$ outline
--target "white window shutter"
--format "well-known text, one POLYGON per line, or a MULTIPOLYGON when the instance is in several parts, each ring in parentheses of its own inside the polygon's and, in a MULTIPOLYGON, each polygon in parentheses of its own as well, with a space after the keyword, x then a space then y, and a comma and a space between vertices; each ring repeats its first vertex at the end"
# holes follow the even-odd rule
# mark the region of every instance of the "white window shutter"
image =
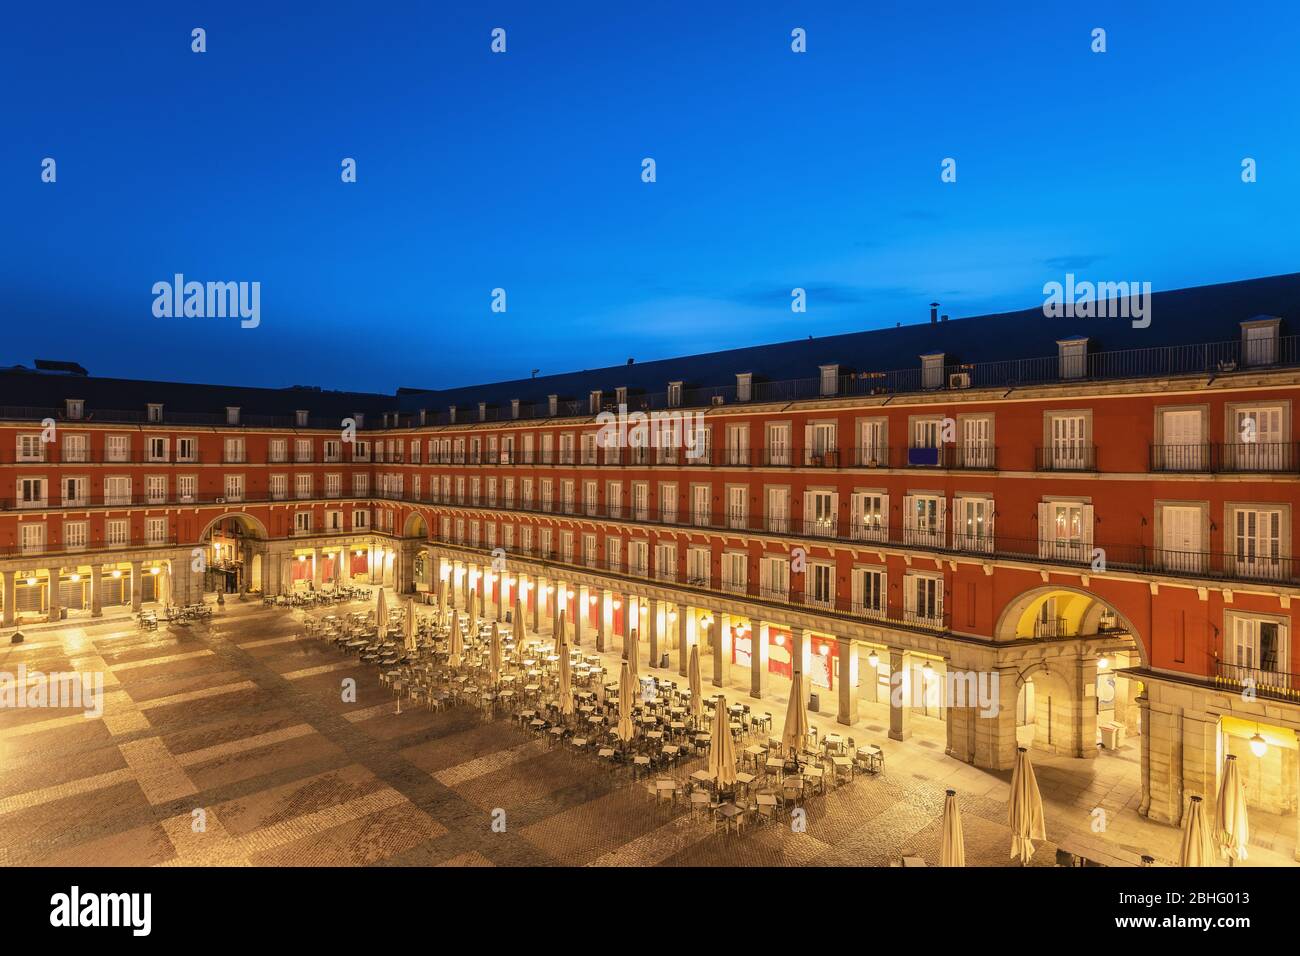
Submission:
POLYGON ((914 613, 916 609, 915 590, 917 579, 914 575, 906 575, 904 582, 904 611, 908 614, 914 613))
POLYGON ((968 534, 970 530, 966 524, 967 515, 965 505, 965 498, 959 496, 953 498, 953 506, 954 510, 953 523, 954 547, 958 544, 959 536, 968 534))
POLYGON ((810 491, 805 491, 803 497, 802 521, 804 533, 810 528, 815 519, 814 502, 814 494, 810 491))
POLYGON ((831 515, 836 534, 838 535, 839 531, 839 492, 831 492, 831 515))
POLYGON ((863 590, 862 581, 864 572, 860 569, 855 568, 852 572, 851 577, 851 599, 853 608, 860 608, 863 603, 863 590))
POLYGON ((1082 538, 1085 546, 1091 549, 1093 542, 1094 520, 1094 507, 1090 504, 1086 504, 1082 506, 1082 520, 1083 524, 1082 533, 1082 538))
POLYGON ((912 530, 915 526, 915 498, 911 495, 905 495, 903 499, 903 530, 912 530))
POLYGON ((946 532, 946 498, 940 496, 937 500, 936 517, 937 524, 936 533, 939 547, 944 547, 947 541, 946 532))
POLYGON ((995 531, 994 524, 995 514, 994 499, 990 498, 986 500, 985 530, 989 548, 992 549, 995 545, 995 531))
POLYGON ((1049 556, 1051 542, 1054 536, 1050 515, 1050 505, 1046 502, 1039 502, 1038 507, 1038 530, 1040 558, 1045 558, 1049 556))
POLYGON ((881 520, 881 526, 883 531, 887 534, 889 526, 890 509, 889 500, 889 495, 885 494, 880 496, 881 520))

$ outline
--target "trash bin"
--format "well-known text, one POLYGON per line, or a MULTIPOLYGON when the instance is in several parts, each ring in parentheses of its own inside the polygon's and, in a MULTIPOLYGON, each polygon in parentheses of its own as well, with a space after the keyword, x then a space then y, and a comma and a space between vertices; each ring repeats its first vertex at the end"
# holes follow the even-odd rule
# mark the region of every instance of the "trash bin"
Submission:
POLYGON ((809 697, 809 709, 812 711, 819 711, 819 694, 813 692, 809 697))
POLYGON ((1124 726, 1114 722, 1109 722, 1100 726, 1103 748, 1110 750, 1118 750, 1121 745, 1124 732, 1124 726))
POLYGON ((670 667, 670 655, 667 653, 663 653, 660 660, 659 667, 663 669, 666 669, 670 667))

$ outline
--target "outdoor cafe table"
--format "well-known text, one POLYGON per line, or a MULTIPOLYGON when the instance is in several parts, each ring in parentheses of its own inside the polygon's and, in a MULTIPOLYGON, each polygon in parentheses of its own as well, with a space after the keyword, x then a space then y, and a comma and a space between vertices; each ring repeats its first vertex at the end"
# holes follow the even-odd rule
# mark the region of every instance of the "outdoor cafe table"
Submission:
POLYGON ((680 748, 674 745, 664 745, 661 749, 661 751, 665 756, 674 757, 680 752, 680 748))
POLYGON ((854 764, 851 759, 845 756, 837 755, 832 757, 832 764, 838 769, 842 769, 847 768, 852 776, 854 764))
POLYGON ((768 772, 777 773, 783 772, 784 764, 783 758, 778 757, 772 757, 766 761, 765 766, 768 772))
POLYGON ((736 776, 737 782, 746 786, 747 787, 755 781, 755 776, 747 772, 738 772, 736 776))
POLYGON ((607 748, 601 748, 598 752, 598 756, 602 758, 606 758, 610 757, 614 754, 614 750, 611 748, 605 747, 607 748))
POLYGON ((691 779, 704 784, 708 784, 712 783, 712 778, 707 770, 697 770, 690 775, 691 779))
POLYGON ((655 785, 658 792, 670 791, 675 793, 679 786, 676 781, 671 779, 658 779, 655 785))
POLYGON ((739 818, 743 812, 735 803, 727 803, 718 808, 717 812, 721 815, 728 829, 734 821, 739 829, 739 818))
POLYGON ((755 800, 758 806, 776 807, 777 803, 777 798, 775 794, 765 792, 761 792, 756 795, 755 800))
POLYGON ((648 739, 655 740, 660 740, 663 736, 663 732, 658 730, 654 730, 652 731, 648 731, 644 734, 648 739))

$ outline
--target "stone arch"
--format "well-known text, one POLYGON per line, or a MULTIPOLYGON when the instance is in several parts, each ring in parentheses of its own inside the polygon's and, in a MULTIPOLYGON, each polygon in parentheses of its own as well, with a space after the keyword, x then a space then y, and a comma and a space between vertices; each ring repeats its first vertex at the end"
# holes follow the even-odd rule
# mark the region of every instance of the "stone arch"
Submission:
POLYGON ((1138 655, 1143 665, 1147 664, 1147 649, 1134 625, 1115 605, 1099 596, 1094 592, 1080 587, 1058 584, 1046 584, 1026 591, 1006 603, 999 616, 994 631, 994 640, 1002 642, 1035 637, 1033 632, 1026 633, 1026 623, 1050 598, 1065 598, 1064 619, 1073 636, 1104 638, 1109 632, 1099 629, 1104 616, 1110 615, 1116 623, 1115 637, 1126 634, 1133 649, 1138 655))
POLYGON ((429 536, 429 523, 425 516, 417 510, 413 510, 406 518, 403 528, 403 537, 410 538, 419 538, 426 541, 429 536))
POLYGON ((228 519, 235 519, 250 537, 260 540, 268 540, 270 536, 261 521, 246 512, 226 512, 209 521, 198 537, 199 543, 207 540, 215 527, 222 522, 228 519))

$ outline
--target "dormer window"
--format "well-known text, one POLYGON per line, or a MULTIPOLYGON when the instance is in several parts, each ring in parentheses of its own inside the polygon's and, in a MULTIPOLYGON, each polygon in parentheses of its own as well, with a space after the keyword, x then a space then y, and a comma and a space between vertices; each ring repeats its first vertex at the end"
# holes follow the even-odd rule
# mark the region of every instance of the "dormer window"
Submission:
POLYGON ((511 419, 518 419, 520 411, 520 399, 511 399, 511 419))
POLYGON ((558 395, 548 395, 548 414, 555 417, 558 413, 558 395))
POLYGON ((678 381, 668 383, 667 400, 668 407, 679 407, 682 402, 682 382, 678 381))
POLYGON ((592 390, 589 394, 589 413, 596 414, 601 411, 603 390, 592 390))
POLYGON ((418 412, 418 420, 420 425, 422 426, 426 425, 427 421, 427 409, 421 408, 418 412))
POLYGON ((487 406, 486 402, 478 402, 478 411, 479 421, 482 422, 487 420, 487 406))
POLYGON ((820 370, 820 394, 823 396, 832 396, 838 393, 839 368, 838 364, 832 364, 819 366, 820 370))
POLYGON ((942 388, 944 384, 943 375, 944 371, 945 353, 931 353, 920 356, 922 363, 922 387, 927 389, 934 388, 942 388))
POLYGON ((1058 340, 1058 371, 1060 379, 1079 379, 1085 377, 1087 365, 1087 350, 1088 338, 1083 336, 1076 336, 1065 339, 1058 340))
POLYGON ((226 407, 226 425, 240 425, 240 407, 226 407))
POLYGON ((627 396, 628 390, 626 386, 616 387, 616 404, 624 407, 627 403, 627 396))
POLYGON ((364 427, 364 413, 360 412, 354 412, 352 415, 356 428, 360 429, 364 427))
POLYGON ((75 399, 66 399, 66 417, 70 420, 79 420, 83 418, 84 412, 84 400, 75 399))
POLYGON ((456 423, 456 414, 457 410, 455 405, 451 405, 453 406, 449 406, 449 423, 454 424, 456 423))
POLYGON ((163 420, 163 404, 152 403, 147 405, 147 420, 152 423, 161 423, 163 420))
POLYGON ((1260 366, 1271 365, 1277 362, 1280 327, 1280 318, 1265 316, 1241 322, 1242 336, 1242 354, 1244 366, 1260 366))
POLYGON ((295 419, 297 427, 307 427, 309 419, 309 414, 308 410, 295 410, 295 419))
POLYGON ((749 372, 736 374, 736 385, 737 401, 744 402, 752 400, 752 383, 753 375, 749 372))

